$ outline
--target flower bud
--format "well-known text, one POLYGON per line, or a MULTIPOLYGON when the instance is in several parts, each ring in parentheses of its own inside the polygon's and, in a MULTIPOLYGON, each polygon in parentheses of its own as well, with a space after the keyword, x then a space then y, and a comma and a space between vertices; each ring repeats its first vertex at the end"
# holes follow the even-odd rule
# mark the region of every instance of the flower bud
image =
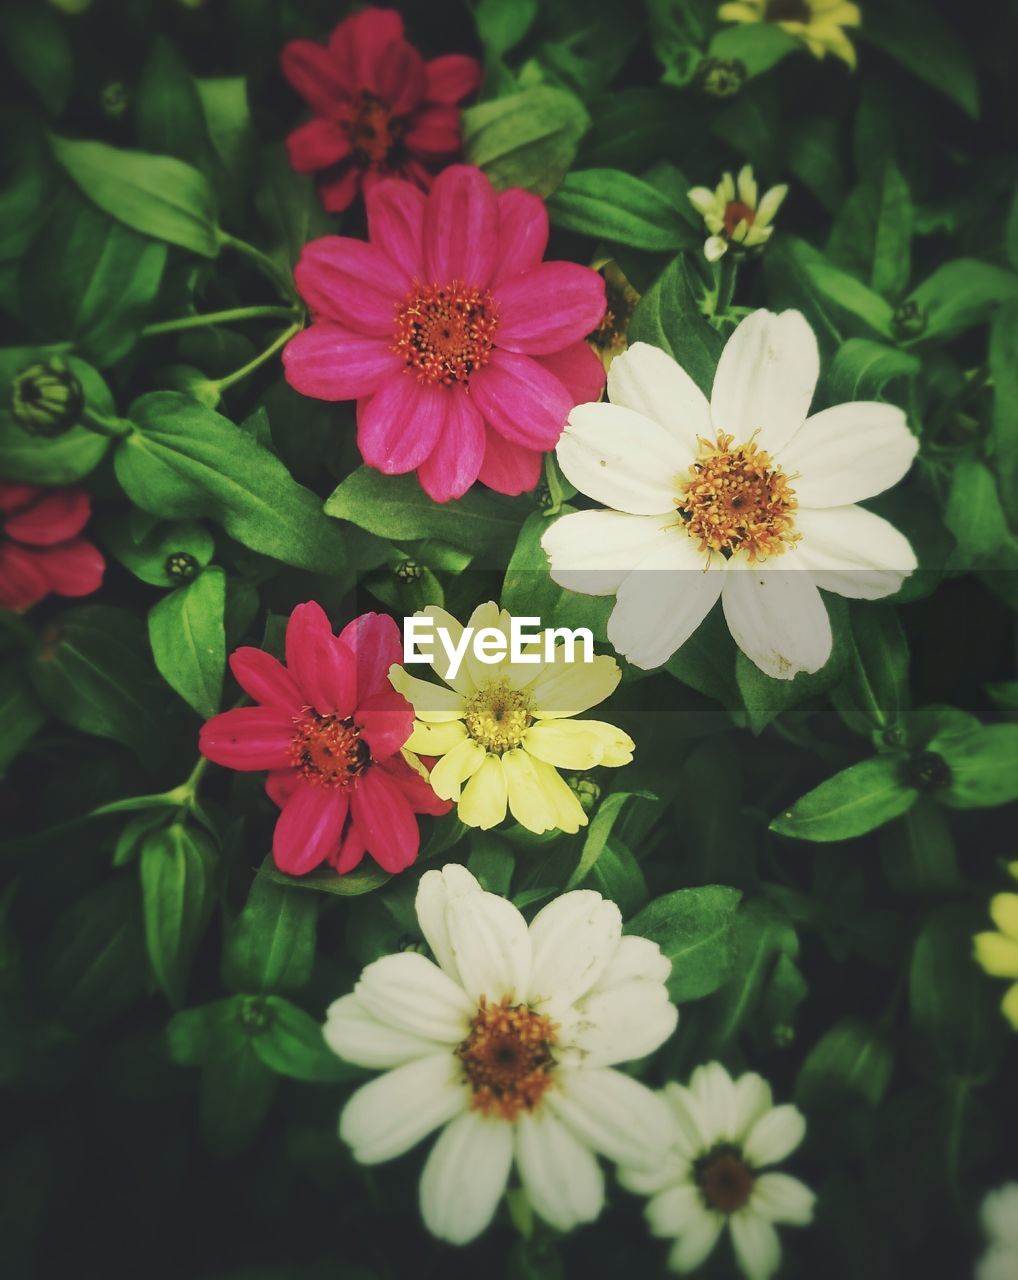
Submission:
POLYGON ((13 381, 11 392, 11 411, 19 426, 29 434, 45 437, 59 436, 75 425, 84 407, 84 394, 80 382, 61 360, 55 359, 31 365, 20 372, 13 381))
POLYGON ((129 89, 123 81, 112 81, 103 88, 101 95, 102 110, 108 119, 115 120, 121 119, 126 113, 130 104, 131 97, 129 89))
POLYGON ((934 752, 925 751, 912 756, 907 763, 905 773, 907 783, 926 793, 930 793, 946 789, 951 785, 953 775, 950 766, 942 756, 934 752))
POLYGON ((700 61, 693 78, 693 83, 696 88, 707 96, 718 98, 726 98, 736 95, 742 88, 747 78, 747 68, 740 59, 725 59, 714 57, 705 57, 700 61))
POLYGON ((584 775, 570 775, 567 779, 567 783, 578 799, 585 814, 590 814, 600 800, 602 788, 594 779, 584 775))
POLYGON ((407 558, 393 568, 393 573, 400 582, 407 584, 418 581, 423 575, 423 567, 414 560, 407 558))
POLYGON ((899 305, 892 318, 892 329, 896 337, 901 340, 919 337, 927 327, 927 316, 925 310, 914 301, 909 300, 899 305))
POLYGON ((167 576, 174 581, 185 583, 192 581, 195 577, 199 569, 199 564, 196 558, 188 552, 179 551, 168 556, 164 566, 167 576))

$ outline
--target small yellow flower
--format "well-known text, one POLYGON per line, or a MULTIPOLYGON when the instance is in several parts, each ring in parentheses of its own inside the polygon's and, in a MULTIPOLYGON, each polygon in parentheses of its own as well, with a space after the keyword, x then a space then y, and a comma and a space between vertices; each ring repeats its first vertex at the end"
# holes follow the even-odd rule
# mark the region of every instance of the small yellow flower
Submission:
POLYGON ((1002 1011, 1014 1029, 1018 1030, 1018 893, 1000 893, 993 898, 990 905, 990 912, 999 932, 989 931, 975 935, 975 959, 990 976, 1013 979, 1002 1001, 1002 1011))
MULTIPOLYGON (((547 662, 541 644, 524 651, 539 656, 540 662, 514 663, 507 656, 494 663, 483 662, 470 648, 454 677, 442 647, 436 643, 428 661, 445 686, 419 679, 397 664, 390 669, 390 683, 413 704, 417 719, 406 749, 424 757, 439 757, 429 778, 438 797, 458 802, 458 816, 465 825, 489 830, 504 819, 507 809, 520 824, 536 834, 555 829, 574 834, 589 821, 580 802, 557 769, 585 770, 595 766, 618 767, 631 761, 634 744, 627 734, 605 722, 572 718, 607 698, 622 677, 615 659, 598 655, 585 663, 578 645, 574 661, 567 661, 567 645, 558 645, 547 662)), ((476 636, 482 628, 494 628, 510 639, 510 615, 491 601, 475 609, 468 623, 476 636)), ((442 608, 431 606, 415 616, 430 616, 458 647, 465 628, 442 608)))
POLYGON ((688 193, 688 199, 702 216, 711 234, 703 248, 708 261, 714 262, 723 256, 732 245, 746 249, 759 247, 766 243, 773 233, 772 222, 789 189, 784 184, 773 187, 760 198, 751 166, 745 165, 735 181, 727 172, 714 192, 705 187, 692 188, 688 193))
POLYGON ((846 0, 733 0, 720 6, 717 17, 723 21, 744 23, 767 22, 777 26, 805 44, 818 59, 829 53, 840 58, 852 69, 856 67, 856 51, 842 28, 860 26, 861 18, 859 6, 846 0))

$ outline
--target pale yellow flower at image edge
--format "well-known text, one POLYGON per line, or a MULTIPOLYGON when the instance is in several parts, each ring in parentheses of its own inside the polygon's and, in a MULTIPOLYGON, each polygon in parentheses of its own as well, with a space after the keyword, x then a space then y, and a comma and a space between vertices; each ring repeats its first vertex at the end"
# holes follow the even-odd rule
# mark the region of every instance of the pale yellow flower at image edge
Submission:
POLYGON ((988 931, 978 934, 975 939, 975 953, 978 964, 991 976, 1014 980, 1002 1000, 1002 1011, 1012 1027, 1018 1030, 1018 893, 1000 893, 993 898, 990 905, 991 916, 999 932, 988 931))
POLYGON ((845 0, 732 0, 719 6, 718 16, 721 21, 740 23, 766 22, 776 26, 803 42, 816 57, 822 58, 829 52, 854 69, 857 63, 856 51, 842 28, 860 26, 862 15, 858 6, 845 0))

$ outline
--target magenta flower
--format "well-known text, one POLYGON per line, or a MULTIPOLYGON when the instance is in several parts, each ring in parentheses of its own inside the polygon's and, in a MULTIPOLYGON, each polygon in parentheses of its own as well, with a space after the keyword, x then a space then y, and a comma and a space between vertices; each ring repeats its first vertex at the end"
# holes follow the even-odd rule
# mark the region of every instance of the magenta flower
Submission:
POLYGON ((498 194, 480 169, 459 165, 444 169, 427 196, 408 182, 392 180, 375 185, 366 197, 370 242, 331 235, 307 244, 294 272, 298 287, 313 313, 313 324, 289 343, 283 354, 288 382, 303 394, 327 400, 357 399, 358 445, 365 462, 388 475, 416 471, 424 490, 439 503, 460 496, 478 479, 499 492, 515 495, 536 486, 543 453, 555 447, 571 408, 599 398, 605 381, 604 367, 582 339, 601 323, 605 309, 605 281, 596 271, 571 262, 542 262, 548 238, 548 213, 539 197, 515 188, 498 194))
POLYGON ((287 874, 303 875, 326 861, 342 875, 357 866, 367 851, 386 871, 400 872, 415 860, 419 847, 418 813, 443 814, 451 807, 436 797, 427 780, 412 768, 400 751, 413 729, 414 708, 388 684, 388 669, 402 657, 399 631, 392 618, 372 613, 359 616, 336 637, 321 606, 312 602, 296 606, 286 629, 286 665, 253 646, 236 650, 229 661, 240 687, 259 705, 237 708, 211 718, 200 731, 199 751, 214 762, 241 771, 269 771, 265 790, 282 811, 275 828, 273 850, 276 865, 287 874))
POLYGON ((89 595, 101 586, 105 569, 105 558, 95 546, 80 535, 91 514, 90 498, 81 488, 40 488, 0 480, 0 608, 20 610, 30 607, 51 593, 68 597, 89 595))
POLYGON ((403 18, 394 10, 369 7, 344 20, 334 30, 326 47, 307 40, 293 40, 282 49, 282 71, 293 88, 307 101, 315 116, 286 139, 291 163, 296 172, 319 174, 319 189, 325 209, 338 213, 350 205, 361 188, 366 192, 382 177, 398 175, 428 188, 433 171, 457 156, 460 148, 460 101, 478 88, 483 71, 475 58, 451 53, 425 63, 416 49, 404 39, 403 18))

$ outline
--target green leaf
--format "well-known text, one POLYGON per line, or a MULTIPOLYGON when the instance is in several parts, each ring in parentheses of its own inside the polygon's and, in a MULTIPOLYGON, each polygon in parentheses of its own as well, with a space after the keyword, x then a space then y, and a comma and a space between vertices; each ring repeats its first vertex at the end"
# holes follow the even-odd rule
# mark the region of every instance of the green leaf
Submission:
POLYGON ((3 728, 0 738, 0 777, 4 776, 8 768, 46 720, 46 715, 26 678, 23 664, 16 660, 6 660, 0 668, 0 724, 3 728))
POLYGON ((945 263, 936 269, 907 299, 926 319, 926 326, 917 340, 925 342, 935 338, 945 341, 984 323, 997 306, 1018 301, 1018 274, 976 259, 961 258, 945 263))
POLYGON ((801 254, 804 274, 816 293, 851 325, 869 330, 883 336, 890 336, 893 310, 888 302, 853 276, 826 261, 817 251, 801 254))
POLYGON ((251 120, 247 89, 247 77, 231 76, 196 80, 207 132, 214 151, 216 184, 228 222, 231 217, 239 221, 245 219, 256 162, 256 139, 251 120))
POLYGON ((646 904, 649 894, 646 878, 640 865, 629 846, 613 833, 607 840, 589 875, 589 881, 603 896, 617 904, 624 918, 631 916, 646 904))
POLYGON ((549 199, 548 210, 552 224, 600 239, 649 250, 673 250, 691 245, 696 241, 688 225, 680 219, 673 204, 648 183, 618 169, 594 169, 572 171, 549 199))
POLYGON ((878 1106, 888 1089, 895 1057, 885 1028, 856 1017, 846 1017, 833 1025, 811 1049, 798 1074, 795 1090, 795 1099, 799 1106, 809 1111, 833 1109, 860 1102, 872 1107, 878 1106))
POLYGON ((99 519, 96 523, 103 546, 134 575, 147 584, 164 588, 177 586, 181 580, 173 566, 173 557, 190 557, 195 563, 196 571, 205 568, 211 560, 215 549, 212 535, 201 523, 188 521, 171 524, 160 524, 136 540, 132 535, 130 516, 109 516, 99 519))
POLYGON ((277 260, 288 270, 295 264, 304 246, 308 241, 332 231, 332 223, 323 209, 313 177, 293 172, 285 146, 267 147, 261 154, 255 200, 259 216, 270 238, 274 241, 277 260))
POLYGON ((506 53, 521 41, 531 26, 538 12, 538 0, 513 0, 509 3, 504 0, 480 0, 474 9, 474 18, 478 34, 485 47, 498 55, 506 53))
POLYGON ((928 750, 942 757, 950 769, 951 781, 945 789, 937 792, 938 798, 949 807, 961 809, 981 808, 1011 803, 1018 800, 1018 724, 998 724, 959 732, 948 730, 933 737, 928 744, 928 750))
POLYGON ((174 158, 139 151, 118 149, 96 141, 81 141, 52 136, 51 143, 55 157, 86 196, 111 217, 141 233, 210 258, 218 254, 222 237, 217 221, 214 194, 206 178, 198 170, 174 158))
POLYGON ((140 870, 146 943, 152 968, 160 987, 175 1006, 182 1002, 194 953, 208 922, 212 905, 211 874, 215 859, 213 846, 205 833, 174 823, 148 834, 143 840, 140 855, 140 870))
POLYGON ((480 489, 473 490, 460 499, 440 504, 434 503, 421 488, 414 475, 385 476, 371 468, 362 466, 346 477, 324 504, 327 515, 350 522, 380 537, 406 541, 432 537, 480 553, 507 547, 515 538, 523 515, 533 509, 525 499, 511 499, 480 489))
POLYGON ((680 5, 671 0, 646 0, 652 48, 664 68, 663 81, 668 84, 683 86, 691 79, 702 56, 702 52, 716 26, 717 5, 711 0, 690 0, 680 5))
POLYGON ((246 905, 228 933, 223 953, 222 976, 226 988, 238 992, 250 991, 283 992, 295 990, 305 985, 310 976, 314 958, 316 922, 318 906, 314 895, 297 893, 274 882, 268 875, 258 874, 253 881, 246 905))
POLYGON ((324 1042, 321 1023, 286 999, 276 996, 267 996, 264 1002, 267 1016, 265 1028, 252 1037, 253 1048, 264 1064, 278 1075, 310 1083, 339 1083, 359 1077, 360 1072, 340 1059, 324 1042))
POLYGON ((167 256, 166 245, 141 235, 109 217, 73 189, 56 204, 21 265, 21 284, 24 312, 40 335, 73 341, 85 356, 104 367, 118 362, 131 348, 160 286, 167 256))
POLYGON ((171 1061, 182 1066, 199 1066, 216 1056, 228 1056, 242 1047, 248 1039, 242 1021, 245 997, 230 996, 197 1007, 176 1012, 167 1024, 165 1034, 166 1047, 171 1061))
POLYGON ((486 891, 504 896, 509 896, 515 861, 515 856, 509 846, 498 836, 491 833, 478 831, 474 836, 471 851, 467 861, 467 868, 478 880, 486 891))
POLYGON ((993 474, 986 465, 973 457, 961 459, 955 464, 943 519, 958 543, 959 567, 986 568, 986 562, 1011 535, 993 474))
POLYGON ((911 246, 914 216, 910 190, 898 166, 889 160, 884 166, 883 181, 876 195, 875 232, 870 285, 877 292, 893 300, 907 289, 911 272, 911 246))
POLYGON ((647 342, 664 350, 690 375, 706 396, 710 395, 716 368, 725 342, 704 316, 692 286, 688 265, 681 255, 672 261, 659 278, 641 298, 632 314, 628 335, 630 343, 647 342))
POLYGON ((1001 498, 1013 524, 1018 527, 1018 300, 1002 307, 993 317, 990 334, 989 368, 994 390, 993 411, 991 429, 992 463, 998 478, 1001 498))
POLYGON ((862 835, 905 813, 915 801, 918 793, 901 780, 901 760, 885 756, 879 756, 861 762, 833 776, 802 797, 788 810, 771 822, 769 830, 789 838, 819 842, 839 841, 862 835))
MULTIPOLYGON (((93 470, 110 447, 110 438, 77 425, 58 437, 44 438, 30 435, 19 426, 5 405, 9 402, 9 385, 2 388, 3 403, 0 412, 0 473, 6 479, 43 485, 71 484, 93 470)), ((80 382, 88 405, 102 413, 111 414, 116 411, 113 399, 102 376, 86 362, 72 356, 66 358, 67 366, 80 382)), ((44 357, 33 348, 10 348, 0 352, 0 383, 7 384, 23 369, 44 357)))
POLYGON ((878 399, 886 386, 895 379, 916 377, 921 367, 921 362, 916 356, 875 341, 852 337, 839 348, 827 373, 825 381, 832 403, 843 403, 861 400, 878 399))
POLYGON ((958 891, 959 873, 955 846, 949 823, 943 809, 930 798, 922 797, 900 820, 891 823, 882 831, 880 843, 883 869, 887 880, 897 892, 913 895, 942 895, 958 891))
POLYGON ((226 654, 224 623, 226 580, 222 569, 211 567, 206 569, 193 581, 169 594, 151 608, 148 619, 149 638, 156 665, 164 679, 199 715, 207 719, 218 711, 221 703, 226 654))
POLYGON ((837 122, 832 118, 807 116, 803 119, 787 122, 786 161, 791 172, 823 206, 831 214, 835 214, 842 208, 845 198, 845 176, 840 144, 840 130, 837 122))
POLYGON ((846 636, 851 653, 844 681, 833 691, 832 697, 839 712, 852 729, 864 735, 897 724, 908 703, 908 679, 909 655, 907 643, 895 611, 889 606, 868 602, 852 602, 851 627, 846 636))
POLYGON ((590 124, 587 112, 578 98, 566 90, 549 86, 539 86, 467 108, 461 116, 464 159, 485 171, 498 190, 519 186, 543 196, 549 195, 563 180, 575 157, 579 142, 590 124))
POLYGON ((74 74, 74 54, 64 25, 53 11, 45 5, 8 5, 0 9, 0 35, 3 39, 5 54, 43 102, 51 115, 59 115, 65 107, 72 87, 74 74))
POLYGON ((580 885, 597 862, 625 803, 631 799, 655 799, 651 793, 643 791, 620 791, 611 793, 602 800, 587 831, 579 861, 565 886, 566 892, 580 885))
POLYGON ((120 442, 114 459, 117 478, 132 502, 160 517, 208 517, 219 521, 230 535, 253 550, 298 567, 334 573, 345 565, 349 554, 341 530, 324 517, 318 498, 293 480, 280 460, 225 417, 178 392, 152 392, 139 398, 129 412, 137 431, 120 442))
POLYGON ((648 938, 659 945, 662 951, 672 962, 672 970, 668 981, 669 995, 677 1003, 699 999, 716 991, 729 979, 733 962, 732 929, 735 914, 742 896, 739 890, 725 886, 711 885, 696 888, 682 889, 655 898, 625 925, 625 933, 648 938))
POLYGON ((577 164, 584 169, 600 168, 621 169, 631 173, 639 173, 653 165, 668 150, 674 135, 674 116, 682 101, 674 91, 663 87, 635 87, 613 90, 596 98, 590 103, 591 125, 581 144, 577 164))
POLYGON ((260 874, 277 885, 300 890, 309 890, 326 893, 339 897, 352 897, 371 892, 386 885, 393 877, 375 864, 366 860, 364 864, 354 871, 341 876, 330 868, 325 868, 297 877, 288 875, 271 866, 266 866, 260 874))
POLYGON ((764 23, 730 25, 713 36, 707 51, 708 56, 725 60, 738 60, 744 64, 749 77, 760 75, 768 71, 791 53, 801 48, 800 42, 777 26, 764 23))
POLYGON ((175 157, 211 176, 211 148, 202 105, 196 85, 176 50, 164 37, 158 36, 138 81, 135 114, 138 141, 146 151, 175 157))
POLYGON ((201 1070, 200 1114, 202 1129, 206 1142, 213 1153, 222 1158, 234 1157, 249 1144, 259 1129, 276 1091, 277 1077, 264 1063, 255 1050, 252 1038, 241 1041, 232 1053, 212 1055, 201 1070))
POLYGON ((895 5, 883 4, 869 7, 859 31, 861 37, 881 50, 923 81, 951 99, 974 120, 979 115, 979 88, 977 78, 966 51, 967 46, 936 12, 920 0, 896 0, 895 5))

